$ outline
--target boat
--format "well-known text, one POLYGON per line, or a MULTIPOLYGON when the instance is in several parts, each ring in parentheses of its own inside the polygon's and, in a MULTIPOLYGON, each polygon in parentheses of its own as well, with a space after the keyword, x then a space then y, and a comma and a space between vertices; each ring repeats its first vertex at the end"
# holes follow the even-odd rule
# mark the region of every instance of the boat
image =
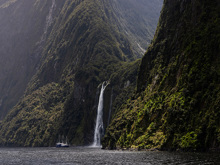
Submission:
POLYGON ((69 147, 69 145, 67 141, 67 137, 66 139, 66 142, 64 143, 63 141, 64 137, 62 137, 62 142, 60 142, 60 136, 59 138, 59 142, 56 143, 56 147, 58 148, 63 147, 69 147))
POLYGON ((62 147, 68 147, 70 146, 66 143, 62 143, 58 142, 57 144, 56 142, 56 147, 59 147, 57 148, 62 147))

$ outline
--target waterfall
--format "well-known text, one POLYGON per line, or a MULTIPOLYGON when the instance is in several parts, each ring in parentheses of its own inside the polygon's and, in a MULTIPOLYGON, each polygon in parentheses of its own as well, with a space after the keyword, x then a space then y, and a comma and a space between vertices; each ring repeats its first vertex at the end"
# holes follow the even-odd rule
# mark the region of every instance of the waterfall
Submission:
POLYGON ((34 51, 34 55, 33 55, 35 58, 40 56, 42 51, 43 51, 44 46, 46 39, 49 27, 52 25, 54 19, 53 16, 54 12, 56 8, 56 4, 55 0, 52 0, 51 5, 49 8, 49 12, 47 16, 46 17, 45 27, 44 28, 43 33, 40 39, 36 44, 36 47, 34 51))
POLYGON ((53 21, 53 15, 52 17, 53 13, 53 12, 56 6, 55 0, 53 0, 51 6, 49 10, 49 13, 46 18, 46 25, 44 31, 45 35, 47 33, 48 29, 52 23, 53 21))
POLYGON ((52 0, 52 3, 50 7, 49 12, 46 18, 46 24, 45 24, 43 36, 41 38, 41 42, 43 42, 45 40, 47 32, 48 32, 48 28, 50 27, 53 22, 53 13, 55 9, 56 5, 55 0, 52 0))
POLYGON ((102 84, 101 91, 100 93, 98 106, 97 113, 96 123, 94 135, 94 142, 92 146, 95 147, 101 147, 101 138, 104 134, 103 117, 103 111, 104 97, 104 93, 105 89, 108 85, 108 82, 103 82, 102 84))

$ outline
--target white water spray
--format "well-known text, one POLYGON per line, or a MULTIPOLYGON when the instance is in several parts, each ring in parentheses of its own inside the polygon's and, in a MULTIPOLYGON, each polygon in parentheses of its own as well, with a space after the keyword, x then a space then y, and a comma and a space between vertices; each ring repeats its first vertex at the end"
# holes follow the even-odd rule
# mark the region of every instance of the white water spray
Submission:
POLYGON ((94 142, 92 146, 95 147, 101 147, 101 138, 104 134, 103 118, 103 111, 104 97, 104 93, 105 89, 108 85, 110 83, 106 82, 103 82, 99 98, 99 100, 97 112, 97 116, 95 129, 94 136, 94 142))

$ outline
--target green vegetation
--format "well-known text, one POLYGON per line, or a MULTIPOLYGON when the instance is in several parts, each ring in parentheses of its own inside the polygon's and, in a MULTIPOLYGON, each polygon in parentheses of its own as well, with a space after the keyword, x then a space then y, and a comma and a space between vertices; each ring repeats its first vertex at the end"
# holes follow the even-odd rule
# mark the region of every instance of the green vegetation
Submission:
POLYGON ((12 111, 3 122, 1 130, 1 139, 5 140, 2 142, 6 146, 53 146, 55 142, 51 137, 56 137, 56 133, 59 126, 58 124, 59 118, 63 110, 64 99, 63 98, 63 92, 59 85, 54 83, 52 83, 44 86, 35 91, 31 95, 27 95, 12 111))
MULTIPOLYGON (((129 39, 125 31, 125 25, 134 40, 137 40, 142 46, 144 35, 140 35, 136 38, 134 34, 136 26, 131 29, 127 25, 135 22, 131 19, 135 13, 126 18, 124 14, 120 14, 121 10, 112 5, 111 1, 105 0, 85 0, 81 1, 77 0, 55 1, 56 5, 52 15, 52 21, 46 32, 43 26, 50 10, 52 1, 38 0, 28 0, 31 18, 38 18, 34 27, 23 27, 42 30, 34 35, 35 39, 27 46, 34 49, 24 51, 31 54, 24 63, 31 59, 30 65, 33 71, 28 67, 26 69, 29 75, 29 79, 22 77, 25 81, 22 91, 13 103, 14 107, 0 124, 0 145, 5 146, 54 146, 59 136, 60 135, 67 136, 71 145, 77 145, 90 144, 93 140, 93 133, 98 101, 99 90, 98 86, 104 81, 110 81, 110 85, 106 88, 104 108, 105 128, 108 123, 111 96, 112 98, 112 114, 120 107, 122 102, 126 101, 133 92, 136 86, 137 73, 140 62, 137 58, 141 56, 139 51, 134 51, 133 44, 129 39), (23 96, 16 105, 15 104, 23 92, 23 96), (37 57, 36 62, 32 56, 32 51, 35 57, 37 57), (122 22, 126 19, 126 23, 122 22)), ((27 1, 21 0, 13 3, 18 5, 18 9, 22 10, 26 6, 21 4, 27 1)), ((10 4, 5 11, 6 15, 8 11, 15 5, 10 4)), ((142 13, 140 17, 146 25, 146 20, 142 18, 142 13)), ((18 86, 10 93, 14 94, 18 86)), ((132 1, 126 4, 131 7, 132 1)), ((23 79, 18 79, 21 84, 23 79)), ((148 33, 154 33, 150 29, 148 33)), ((4 1, 0 0, 0 5, 4 1)), ((144 26, 140 27, 144 31, 144 26)), ((33 23, 27 22, 28 25, 33 23)), ((1 8, 0 12, 4 12, 1 8)), ((156 26, 156 22, 152 26, 156 26)), ((28 36, 32 36, 28 32, 28 36)))
POLYGON ((220 24, 219 14, 220 6, 217 1, 208 2, 204 1, 185 2, 177 1, 165 1, 157 31, 153 42, 142 60, 138 77, 137 88, 137 93, 121 107, 107 130, 103 143, 104 148, 126 148, 143 149, 156 148, 160 149, 205 150, 219 148, 220 144, 219 138, 220 100, 220 82, 219 78, 220 72, 219 68, 220 24))
POLYGON ((40 59, 40 55, 43 49, 39 43, 44 32, 45 24, 45 19, 48 14, 48 9, 52 3, 49 1, 39 1, 39 6, 34 6, 35 0, 26 1, 24 0, 0 0, 0 20, 1 24, 0 37, 0 52, 1 56, 0 67, 0 94, 0 120, 2 120, 6 115, 17 103, 22 96, 30 80, 35 73, 39 63, 40 59), (41 13, 39 16, 39 11, 41 13))

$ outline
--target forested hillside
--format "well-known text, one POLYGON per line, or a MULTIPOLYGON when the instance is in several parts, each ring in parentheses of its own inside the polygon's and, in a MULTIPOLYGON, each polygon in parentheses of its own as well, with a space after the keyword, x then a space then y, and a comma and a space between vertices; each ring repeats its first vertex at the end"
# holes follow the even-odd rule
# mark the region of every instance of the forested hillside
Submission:
POLYGON ((178 1, 174 0, 165 0, 156 34, 152 43, 142 60, 138 75, 137 90, 136 94, 127 101, 114 116, 112 123, 108 128, 106 135, 103 141, 103 147, 112 149, 117 148, 149 149, 152 148, 162 149, 201 150, 211 150, 219 149, 220 145, 220 57, 219 53, 220 51, 220 2, 216 0, 211 1, 201 0, 178 1))
POLYGON ((0 63, 0 120, 3 119, 10 109, 17 103, 19 99, 24 93, 26 87, 31 78, 38 68, 38 64, 41 57, 41 54, 46 36, 49 30, 50 22, 46 23, 50 16, 53 16, 54 12, 53 11, 49 12, 51 5, 51 1, 40 1, 36 2, 36 0, 1 0, 0 3, 0 53, 1 58, 0 63), (42 13, 39 15, 38 13, 42 13))
MULTIPOLYGON (((18 26, 27 34, 22 35, 23 32, 18 32, 21 45, 15 45, 21 48, 21 46, 27 46, 27 49, 18 49, 28 54, 21 53, 20 59, 24 62, 18 65, 20 66, 24 63, 28 65, 26 69, 30 76, 26 80, 26 76, 21 72, 21 78, 18 74, 18 80, 14 75, 14 70, 21 71, 15 68, 11 69, 12 74, 8 81, 19 81, 25 86, 21 87, 18 85, 14 87, 22 90, 13 103, 17 103, 2 121, 0 127, 0 144, 6 146, 54 146, 59 136, 63 136, 68 137, 70 144, 75 145, 90 144, 93 140, 94 127, 97 110, 99 92, 101 83, 108 80, 110 83, 105 92, 104 114, 104 124, 106 128, 110 118, 109 113, 111 107, 112 114, 119 107, 123 101, 128 99, 136 85, 137 72, 140 62, 137 58, 143 55, 143 49, 147 47, 148 43, 143 41, 150 41, 157 24, 162 1, 156 1, 153 3, 150 1, 137 1, 137 4, 142 2, 142 5, 135 5, 133 1, 129 1, 125 4, 130 11, 129 17, 123 13, 120 8, 124 8, 125 1, 101 0, 68 0, 64 1, 56 0, 48 0, 28 1, 29 6, 20 4, 25 4, 27 0, 7 1, 0 1, 0 12, 6 12, 5 17, 2 17, 2 21, 7 21, 6 14, 11 13, 12 17, 19 16, 18 20, 22 19, 34 21, 29 23, 17 21, 22 25, 18 26), (153 23, 145 17, 145 13, 155 5, 155 10, 149 10, 149 15, 154 19, 153 23), (31 14, 25 15, 25 19, 15 11, 19 11, 30 10, 31 14), (135 34, 139 28, 143 32, 139 35, 135 34), (138 8, 147 10, 142 13, 138 8), (27 37, 34 37, 34 39, 26 40, 27 37), (30 58, 35 57, 32 64, 30 58), (130 26, 133 22, 137 26, 130 26), (25 45, 24 41, 31 45, 25 45), (143 25, 139 26, 140 21, 143 25), (18 100, 22 95, 22 99, 18 100), (21 93, 25 90, 24 94, 21 93)), ((16 48, 10 57, 18 57, 16 48)), ((9 87, 12 95, 17 92, 9 87)), ((2 84, 7 84, 4 78, 2 84)), ((11 29, 12 32, 17 30, 11 29)), ((6 101, 4 104, 8 105, 6 101)), ((10 45, 11 41, 7 44, 10 45)))

